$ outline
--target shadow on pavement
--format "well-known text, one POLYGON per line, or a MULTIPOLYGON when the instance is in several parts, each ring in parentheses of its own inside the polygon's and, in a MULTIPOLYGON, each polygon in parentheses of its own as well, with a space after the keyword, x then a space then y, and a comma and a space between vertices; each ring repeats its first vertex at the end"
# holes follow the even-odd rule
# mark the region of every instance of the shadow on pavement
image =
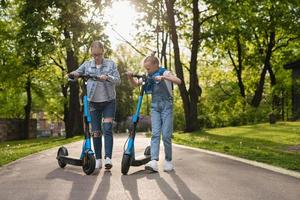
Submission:
MULTIPOLYGON (((70 192, 69 198, 70 200, 83 199, 88 199, 95 184, 97 179, 97 176, 90 175, 90 176, 85 175, 81 168, 73 168, 65 169, 58 168, 49 173, 46 177, 46 179, 61 179, 67 181, 72 182, 72 188, 70 192)), ((61 189, 64 190, 64 188, 61 189)))
POLYGON ((110 188, 110 180, 112 173, 109 171, 104 171, 104 175, 103 173, 101 181, 99 185, 100 186, 97 186, 98 189, 97 190, 93 196, 92 198, 88 198, 93 200, 102 199, 106 199, 110 188))
POLYGON ((176 171, 172 171, 174 172, 170 172, 169 174, 172 178, 176 185, 183 199, 194 200, 201 200, 198 196, 193 193, 185 183, 176 173, 176 171))
POLYGON ((145 170, 142 170, 135 172, 129 175, 121 175, 121 179, 123 186, 125 190, 129 191, 129 192, 131 196, 132 200, 140 200, 140 198, 138 194, 138 190, 137 181, 138 179, 143 178, 147 175, 148 175, 148 172, 145 170))
POLYGON ((146 170, 141 170, 136 172, 129 175, 123 175, 121 176, 121 180, 125 190, 129 191, 130 195, 133 200, 140 200, 137 182, 138 182, 138 179, 145 178, 145 177, 150 180, 155 180, 160 189, 163 193, 167 199, 179 199, 198 200, 202 200, 193 193, 192 192, 182 180, 175 172, 175 171, 168 173, 175 183, 178 189, 179 193, 171 187, 169 183, 162 177, 161 177, 159 173, 151 173, 146 170))

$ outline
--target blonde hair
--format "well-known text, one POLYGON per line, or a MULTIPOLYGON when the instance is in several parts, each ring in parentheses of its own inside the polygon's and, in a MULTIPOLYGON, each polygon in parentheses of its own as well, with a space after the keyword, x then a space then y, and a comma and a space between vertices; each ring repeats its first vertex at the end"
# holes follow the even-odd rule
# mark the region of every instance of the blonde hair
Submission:
POLYGON ((159 66, 159 59, 155 56, 156 52, 157 51, 153 51, 150 56, 148 56, 145 58, 143 63, 149 62, 154 65, 159 66))
POLYGON ((92 41, 91 48, 91 49, 95 48, 99 48, 103 50, 104 50, 104 48, 103 44, 99 41, 94 41, 93 43, 92 41))

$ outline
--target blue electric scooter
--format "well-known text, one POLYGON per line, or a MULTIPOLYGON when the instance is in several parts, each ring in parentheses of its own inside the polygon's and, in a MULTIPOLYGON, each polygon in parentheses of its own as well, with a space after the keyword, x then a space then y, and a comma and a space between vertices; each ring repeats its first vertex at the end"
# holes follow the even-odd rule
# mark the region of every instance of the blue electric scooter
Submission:
MULTIPOLYGON (((95 169, 95 156, 91 146, 91 136, 89 128, 89 124, 91 123, 91 117, 88 111, 88 101, 86 92, 86 88, 87 80, 90 79, 96 80, 99 79, 95 76, 86 75, 82 75, 78 78, 82 78, 84 83, 83 92, 84 96, 83 97, 84 122, 84 131, 85 137, 82 148, 82 151, 79 159, 73 158, 68 156, 68 152, 67 148, 63 146, 59 148, 56 159, 58 160, 58 165, 62 168, 63 168, 68 164, 78 166, 82 166, 83 170, 85 174, 89 175, 93 173, 95 169)), ((69 76, 69 81, 76 81, 74 77, 73 76, 69 76)))
POLYGON ((142 79, 142 84, 135 113, 132 118, 133 125, 133 129, 130 131, 129 136, 124 146, 125 147, 127 143, 127 145, 126 150, 124 147, 124 151, 122 159, 121 170, 122 174, 125 175, 128 173, 130 166, 138 166, 143 165, 150 161, 151 160, 151 156, 150 152, 151 152, 150 146, 147 146, 145 150, 144 151, 144 155, 141 156, 136 158, 135 156, 134 143, 136 132, 137 126, 139 119, 140 111, 142 103, 143 96, 145 92, 145 90, 148 80, 146 75, 133 75, 133 77, 135 77, 139 79, 142 79))

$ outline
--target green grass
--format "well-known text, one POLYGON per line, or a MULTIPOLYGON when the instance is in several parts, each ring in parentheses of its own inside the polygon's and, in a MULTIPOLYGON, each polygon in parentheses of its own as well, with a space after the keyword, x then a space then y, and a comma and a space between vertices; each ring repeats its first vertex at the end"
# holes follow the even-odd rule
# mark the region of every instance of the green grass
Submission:
POLYGON ((210 150, 227 154, 273 165, 296 171, 300 171, 300 122, 282 122, 274 125, 266 124, 251 125, 247 126, 233 127, 219 128, 206 130, 190 133, 175 133, 174 136, 173 142, 179 144, 210 150))
POLYGON ((44 138, 25 140, 20 140, 4 142, 0 142, 0 166, 1 166, 8 163, 18 159, 37 152, 48 149, 53 147, 62 145, 68 143, 78 141, 82 139, 82 136, 77 136, 75 137, 66 139, 62 137, 56 138, 44 138))

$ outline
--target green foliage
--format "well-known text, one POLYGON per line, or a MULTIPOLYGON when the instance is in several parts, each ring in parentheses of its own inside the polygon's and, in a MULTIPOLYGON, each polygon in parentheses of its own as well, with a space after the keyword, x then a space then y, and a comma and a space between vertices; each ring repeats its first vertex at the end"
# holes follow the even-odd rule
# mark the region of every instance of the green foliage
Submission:
POLYGON ((0 118, 23 118, 24 116, 24 112, 23 107, 26 101, 26 98, 20 90, 20 88, 12 88, 12 87, 1 91, 0 94, 0 105, 2 105, 0 108, 0 118))
POLYGON ((103 8, 109 5, 112 1, 95 1, 91 2, 75 1, 56 1, 52 0, 42 1, 36 1, 28 0, 26 1, 8 1, 5 8, 1 8, 0 33, 0 68, 1 72, 0 76, 1 80, 0 85, 0 100, 2 103, 0 114, 3 117, 10 117, 23 116, 22 111, 26 101, 26 97, 24 89, 25 82, 29 76, 32 84, 32 92, 33 103, 32 108, 35 112, 42 111, 46 112, 48 118, 62 119, 64 104, 67 100, 62 94, 62 87, 67 85, 64 75, 66 74, 66 52, 64 48, 71 45, 80 63, 87 59, 89 46, 92 40, 102 40, 106 47, 106 55, 112 54, 111 53, 107 36, 103 34, 103 16, 101 12, 103 8), (70 31, 70 39, 63 38, 65 30, 70 31))
MULTIPOLYGON (((204 127, 213 127, 234 126, 246 124, 250 124, 268 121, 268 116, 271 111, 272 96, 266 91, 264 95, 263 100, 258 108, 254 108, 249 105, 251 98, 250 91, 247 91, 245 98, 241 97, 238 86, 237 86, 234 72, 229 69, 226 65, 218 62, 218 57, 213 60, 202 67, 202 72, 201 81, 203 89, 203 94, 198 105, 198 111, 201 115, 199 117, 204 127)), ((281 97, 285 97, 285 120, 290 114, 290 108, 289 101, 287 101, 290 94, 291 81, 289 72, 281 68, 281 71, 277 75, 278 84, 273 88, 272 93, 276 93, 281 97), (284 88, 285 93, 282 93, 282 88, 284 88)), ((252 79, 255 78, 253 74, 249 74, 245 80, 246 86, 249 87, 247 82, 252 82, 252 79)), ((267 83, 266 89, 271 86, 267 83)))
POLYGON ((43 56, 48 54, 54 50, 54 39, 51 35, 46 29, 48 22, 46 21, 49 14, 48 8, 48 4, 42 1, 39 2, 27 0, 24 5, 21 5, 19 16, 22 21, 21 26, 16 38, 18 42, 18 46, 17 49, 19 56, 22 56, 22 64, 24 65, 23 69, 27 67, 34 69, 36 69, 44 64, 43 60, 43 56))
POLYGON ((47 118, 55 121, 63 119, 63 106, 66 99, 61 94, 61 90, 60 86, 61 82, 60 77, 61 73, 56 67, 49 65, 51 66, 47 66, 41 67, 37 72, 36 70, 35 79, 32 84, 33 94, 33 112, 38 112, 43 111, 46 115, 47 118))
POLYGON ((283 65, 298 58, 300 51, 298 43, 300 37, 298 29, 299 13, 299 3, 295 1, 280 2, 280 1, 242 1, 237 2, 233 1, 210 1, 205 1, 210 9, 214 10, 217 14, 216 18, 212 18, 210 23, 206 23, 204 27, 212 36, 205 41, 205 59, 201 74, 201 80, 204 90, 199 107, 202 120, 207 121, 206 126, 210 127, 234 125, 238 125, 263 121, 267 121, 268 115, 274 107, 272 102, 275 95, 285 101, 283 110, 278 111, 287 119, 290 113, 290 100, 291 80, 289 71, 283 69, 283 65), (271 32, 275 32, 275 41, 270 60, 271 66, 265 79, 264 88, 262 95, 262 99, 258 108, 250 108, 251 101, 257 88, 258 83, 261 78, 261 72, 267 60, 267 50, 269 46, 269 36, 271 32), (242 81, 245 87, 245 98, 242 98, 237 83, 237 67, 240 67, 242 81), (270 69, 274 72, 275 81, 271 82, 270 69), (241 49, 238 53, 237 43, 237 39, 239 39, 241 49), (232 54, 233 62, 229 57, 229 52, 232 54))
MULTIPOLYGON (((131 87, 129 82, 126 76, 121 76, 121 83, 118 87, 117 85, 117 101, 116 120, 117 122, 121 122, 127 119, 127 117, 131 115, 133 112, 134 105, 133 104, 133 88, 131 87)), ((126 63, 122 63, 122 61, 119 61, 118 64, 118 70, 120 74, 124 74, 126 71, 125 72, 126 67, 126 63)))
POLYGON ((176 88, 173 92, 174 101, 173 114, 173 124, 174 130, 183 130, 185 126, 184 110, 182 104, 183 106, 182 101, 180 97, 178 89, 176 88))

